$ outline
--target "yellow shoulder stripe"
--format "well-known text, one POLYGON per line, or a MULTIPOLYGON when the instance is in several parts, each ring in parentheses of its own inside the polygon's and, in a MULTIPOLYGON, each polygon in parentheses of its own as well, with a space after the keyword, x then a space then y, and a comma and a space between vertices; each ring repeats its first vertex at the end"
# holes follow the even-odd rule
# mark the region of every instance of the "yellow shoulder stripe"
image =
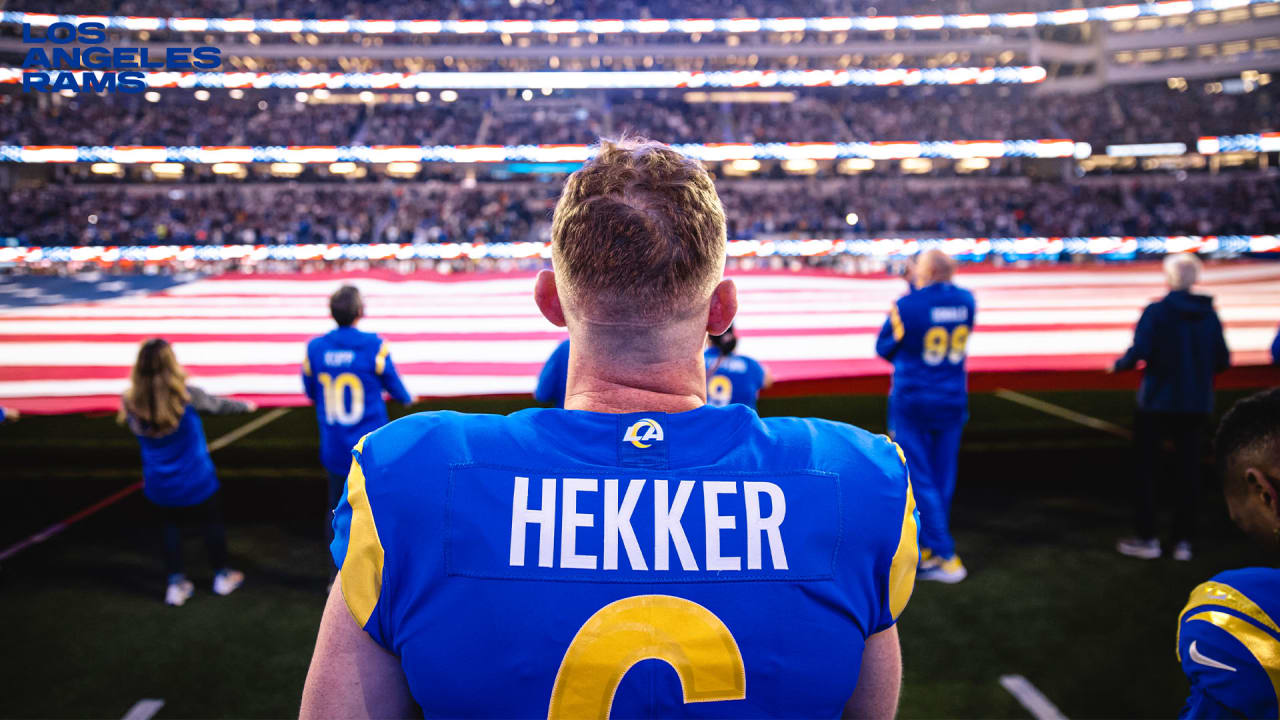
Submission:
POLYGON ((1264 630, 1236 616, 1223 612, 1208 610, 1191 615, 1186 621, 1202 621, 1209 622, 1227 632, 1247 649, 1266 673, 1272 685, 1278 706, 1280 703, 1280 643, 1264 630))
MULTIPOLYGON (((354 618, 362 628, 366 625, 374 610, 380 594, 384 561, 384 551, 380 541, 369 501, 364 473, 358 460, 353 459, 347 483, 347 501, 351 508, 352 516, 346 556, 341 569, 342 588, 347 605, 354 618)), ((356 453, 361 452, 365 437, 355 447, 356 453)))
MULTIPOLYGON (((916 515, 916 505, 909 475, 899 543, 892 560, 889 576, 889 600, 891 616, 896 620, 905 608, 914 588, 917 567, 919 563, 918 530, 916 515)), ((900 447, 894 444, 905 466, 905 460, 900 447)))
POLYGON ((386 342, 383 341, 377 354, 375 361, 375 370, 376 374, 381 375, 384 371, 387 358, 389 354, 389 348, 386 342))
POLYGON ((304 357, 304 360, 302 366, 304 374, 310 376, 312 373, 311 367, 309 361, 309 357, 304 357))
POLYGON ((892 326, 894 341, 901 341, 905 334, 904 326, 900 316, 899 310, 896 303, 891 307, 890 316, 890 321, 892 326))
POLYGON ((1230 609, 1252 619, 1262 626, 1280 634, 1280 628, 1272 618, 1248 597, 1238 590, 1224 583, 1209 581, 1197 586, 1190 595, 1188 602, 1179 615, 1179 628, 1176 648, 1180 659, 1180 634, 1182 621, 1193 609, 1202 608, 1209 611, 1214 606, 1230 609))

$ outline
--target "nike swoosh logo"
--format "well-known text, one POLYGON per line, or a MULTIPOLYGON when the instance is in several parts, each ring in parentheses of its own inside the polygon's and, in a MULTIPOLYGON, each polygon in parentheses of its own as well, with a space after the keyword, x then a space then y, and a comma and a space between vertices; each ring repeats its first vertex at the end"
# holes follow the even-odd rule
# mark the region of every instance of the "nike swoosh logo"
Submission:
POLYGON ((1199 652, 1195 640, 1190 645, 1188 653, 1189 659, 1196 663, 1206 666, 1232 672, 1237 672, 1236 668, 1212 659, 1205 656, 1199 652))

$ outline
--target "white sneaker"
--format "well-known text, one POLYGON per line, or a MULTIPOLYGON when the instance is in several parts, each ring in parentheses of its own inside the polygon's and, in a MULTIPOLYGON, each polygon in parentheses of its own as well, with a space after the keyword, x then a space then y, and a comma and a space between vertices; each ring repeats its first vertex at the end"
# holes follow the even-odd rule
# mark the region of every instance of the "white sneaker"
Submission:
POLYGON ((1180 561, 1186 562, 1191 560, 1193 556, 1191 545, 1188 541, 1182 541, 1177 543, 1173 552, 1173 560, 1180 561))
POLYGON ((173 582, 168 585, 165 597, 165 603, 171 606, 180 607, 192 596, 194 589, 193 583, 188 580, 184 579, 178 582, 173 582))
POLYGON ((917 572, 917 579, 924 581, 934 581, 949 584, 955 584, 964 580, 967 576, 967 570, 957 555, 944 559, 933 555, 921 562, 917 572))
POLYGON ((236 570, 224 570, 216 575, 213 582, 213 592, 218 595, 225 596, 230 594, 240 587, 244 580, 244 574, 236 570))
POLYGON ((1144 539, 1128 537, 1117 540, 1116 549, 1120 553, 1127 556, 1142 559, 1158 559, 1161 555, 1161 548, 1157 539, 1144 539))

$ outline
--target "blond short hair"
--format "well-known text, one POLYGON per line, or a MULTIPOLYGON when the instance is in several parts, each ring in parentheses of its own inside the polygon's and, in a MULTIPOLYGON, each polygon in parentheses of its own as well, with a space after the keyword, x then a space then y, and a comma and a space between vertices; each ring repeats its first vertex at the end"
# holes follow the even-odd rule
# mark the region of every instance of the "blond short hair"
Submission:
POLYGON ((724 270, 726 242, 725 214, 711 178, 699 162, 655 141, 627 137, 617 140, 602 140, 597 155, 568 178, 555 209, 552 227, 552 257, 559 291, 582 313, 624 323, 645 323, 686 316, 709 298, 724 270))
POLYGON ((1203 266, 1199 258, 1194 255, 1186 253, 1178 253, 1166 256, 1163 263, 1163 268, 1169 287, 1173 290, 1189 290, 1199 279, 1203 266))

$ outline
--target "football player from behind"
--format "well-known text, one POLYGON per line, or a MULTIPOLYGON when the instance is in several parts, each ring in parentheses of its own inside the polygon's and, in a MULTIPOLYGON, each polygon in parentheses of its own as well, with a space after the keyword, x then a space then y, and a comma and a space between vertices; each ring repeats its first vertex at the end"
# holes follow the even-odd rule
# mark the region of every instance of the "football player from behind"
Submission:
POLYGON ((967 577, 967 571, 956 552, 950 531, 950 508, 955 487, 958 455, 963 427, 969 416, 966 367, 967 343, 974 324, 975 302, 972 293, 951 283, 957 263, 939 249, 924 251, 908 275, 915 289, 895 302, 877 340, 876 353, 893 364, 888 423, 891 436, 903 448, 910 468, 922 519, 920 579, 956 583, 967 577))
MULTIPOLYGON (((1177 648, 1178 658, 1191 684, 1190 695, 1180 717, 1209 718, 1230 717, 1273 718, 1280 715, 1280 572, 1268 566, 1226 571, 1195 588, 1179 617, 1177 648)), ((1241 400, 1223 417, 1214 442, 1225 498, 1232 519, 1248 536, 1275 556, 1280 553, 1280 387, 1241 400)))
POLYGON ((358 330, 355 326, 364 313, 362 297, 355 286, 346 285, 334 292, 329 300, 330 312, 338 327, 327 334, 309 341, 302 367, 304 391, 315 407, 319 425, 321 460, 329 476, 326 518, 327 538, 332 539, 331 512, 341 498, 352 449, 362 436, 386 424, 389 418, 383 396, 384 391, 401 404, 411 404, 413 399, 398 375, 387 345, 378 335, 358 330))
POLYGON ((759 418, 750 406, 707 406, 703 347, 706 335, 724 333, 737 310, 736 288, 725 278, 725 216, 711 179, 700 163, 656 142, 611 141, 568 180, 552 219, 552 270, 539 274, 534 299, 549 321, 568 328, 572 344, 566 409, 528 409, 506 416, 432 412, 405 417, 364 438, 354 450, 347 494, 336 512, 333 556, 341 569, 325 610, 303 696, 301 717, 465 716, 579 718, 630 717, 892 717, 902 676, 896 622, 912 590, 917 562, 916 516, 905 464, 891 440, 841 423, 801 418, 759 418))
POLYGON ((708 347, 704 354, 707 379, 707 403, 714 406, 722 407, 732 403, 745 404, 755 409, 760 391, 772 385, 772 379, 766 367, 751 357, 735 353, 738 340, 734 329, 732 325, 722 335, 708 335, 708 347))

